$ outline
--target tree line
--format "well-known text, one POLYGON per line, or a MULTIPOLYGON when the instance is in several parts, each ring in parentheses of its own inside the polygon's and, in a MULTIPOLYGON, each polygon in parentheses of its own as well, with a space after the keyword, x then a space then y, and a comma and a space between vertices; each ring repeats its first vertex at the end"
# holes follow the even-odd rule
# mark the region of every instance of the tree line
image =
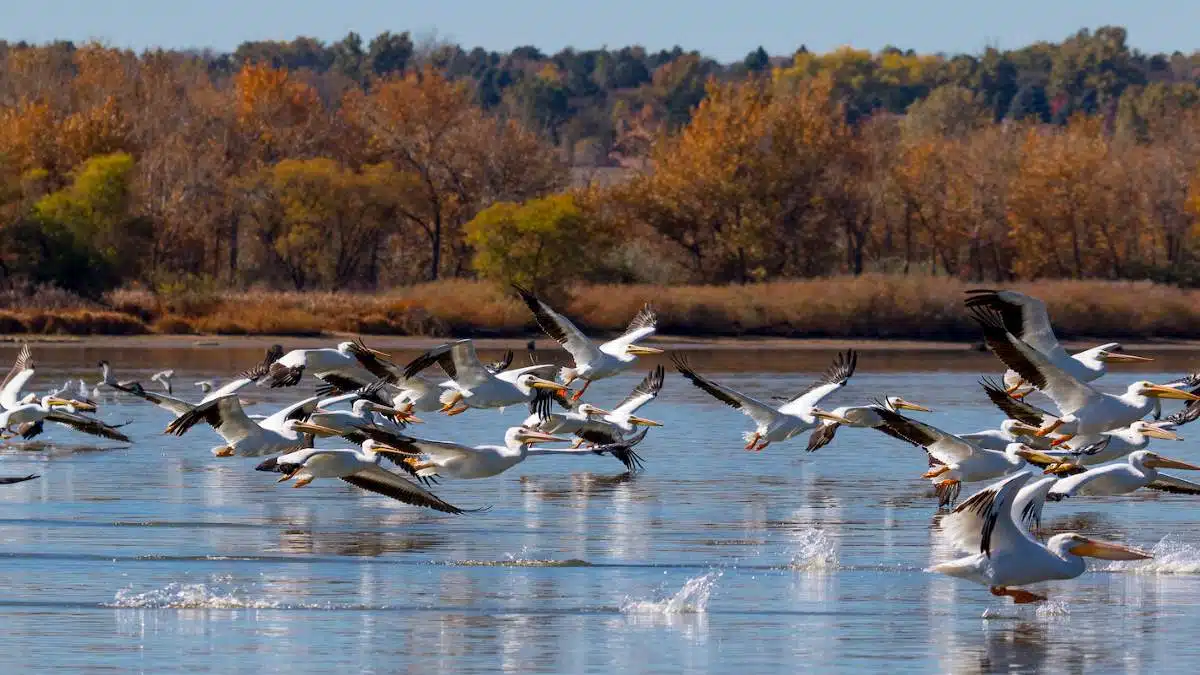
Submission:
POLYGON ((253 287, 368 290, 443 278, 481 276, 545 286, 575 279, 601 282, 728 283, 875 271, 948 275, 974 280, 1056 277, 1147 278, 1190 285, 1200 282, 1193 241, 1200 209, 1200 54, 1145 54, 1129 48, 1123 28, 1106 27, 1050 43, 973 55, 923 55, 897 49, 769 55, 759 47, 738 63, 722 64, 679 48, 652 53, 639 47, 547 53, 525 46, 505 54, 383 33, 371 40, 248 42, 229 54, 159 50, 136 53, 97 44, 0 44, 0 204, 2 284, 29 292, 48 284, 98 299, 107 289, 133 284, 156 290, 253 287))

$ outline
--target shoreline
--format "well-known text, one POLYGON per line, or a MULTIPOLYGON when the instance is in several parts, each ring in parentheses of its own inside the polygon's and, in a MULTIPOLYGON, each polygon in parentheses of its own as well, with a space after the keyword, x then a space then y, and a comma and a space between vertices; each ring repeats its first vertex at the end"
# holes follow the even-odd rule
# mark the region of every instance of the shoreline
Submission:
MULTIPOLYGON (((980 341, 920 340, 905 338, 790 338, 755 336, 733 337, 726 336, 706 337, 679 335, 657 335, 645 342, 673 350, 755 350, 838 351, 851 348, 867 351, 979 352, 980 341)), ((215 348, 256 348, 272 342, 283 344, 287 349, 326 346, 360 335, 338 332, 320 336, 258 335, 183 335, 156 334, 134 335, 41 335, 19 334, 0 335, 0 347, 27 342, 43 348, 74 347, 215 348)), ((1063 340, 1064 346, 1072 350, 1084 349, 1107 342, 1119 342, 1129 350, 1178 351, 1200 351, 1200 340, 1119 340, 1097 338, 1082 340, 1063 340)), ((362 335, 364 341, 370 346, 385 350, 424 350, 459 338, 381 335, 362 335)), ((559 348, 557 343, 544 335, 531 335, 521 337, 482 337, 473 339, 480 349, 502 349, 524 350, 532 338, 538 350, 559 348)))

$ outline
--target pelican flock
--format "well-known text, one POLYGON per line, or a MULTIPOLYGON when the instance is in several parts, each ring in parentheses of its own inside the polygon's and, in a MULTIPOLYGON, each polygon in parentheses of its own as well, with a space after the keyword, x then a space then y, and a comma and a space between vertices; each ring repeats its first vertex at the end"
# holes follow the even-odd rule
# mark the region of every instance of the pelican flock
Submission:
MULTIPOLYGON (((569 318, 523 287, 514 287, 534 323, 566 353, 557 363, 537 363, 531 340, 529 365, 514 366, 512 350, 497 362, 483 362, 473 339, 457 339, 431 348, 405 364, 355 338, 326 348, 285 350, 279 344, 234 376, 194 381, 203 395, 190 401, 173 389, 177 368, 165 369, 148 377, 157 387, 118 377, 108 360, 90 394, 81 379, 39 395, 26 391, 36 374, 32 350, 23 344, 0 388, 0 435, 12 444, 42 435, 47 421, 72 431, 130 444, 126 434, 95 416, 102 396, 122 395, 146 401, 168 412, 164 434, 182 435, 207 426, 222 442, 211 449, 215 457, 261 457, 257 471, 279 474, 278 482, 300 488, 330 477, 387 499, 451 515, 482 514, 490 507, 460 508, 431 492, 457 480, 482 480, 507 472, 533 457, 572 457, 562 462, 616 460, 631 475, 643 470, 645 457, 636 450, 652 430, 667 425, 641 411, 663 395, 668 373, 659 359, 665 350, 644 343, 655 339, 657 314, 647 303, 635 315, 621 334, 607 341, 593 341, 569 318), (497 430, 498 444, 464 444, 453 439, 431 439, 413 431, 423 421, 416 413, 454 417, 472 412, 516 407, 529 411, 520 424, 497 430), (246 412, 254 401, 241 398, 250 387, 287 388, 313 384, 315 394, 259 415, 246 412), (628 374, 642 377, 624 399, 608 407, 582 399, 592 382, 628 374)), ((822 374, 803 390, 785 397, 753 392, 753 396, 703 375, 677 350, 669 359, 683 379, 705 395, 750 417, 753 427, 740 437, 745 450, 760 451, 800 436, 807 436, 806 451, 850 443, 845 437, 879 431, 913 458, 915 471, 907 479, 919 494, 931 492, 944 538, 964 556, 932 564, 929 571, 986 585, 996 595, 1022 604, 1046 597, 1023 587, 1051 580, 1073 579, 1087 570, 1084 558, 1142 560, 1151 554, 1132 546, 1089 537, 1081 532, 1042 532, 1042 516, 1047 504, 1119 496, 1142 490, 1200 496, 1200 485, 1159 470, 1200 471, 1200 465, 1170 458, 1148 448, 1155 441, 1181 441, 1178 429, 1200 418, 1200 376, 1188 375, 1169 382, 1134 381, 1119 395, 1096 388, 1111 365, 1151 360, 1128 352, 1117 342, 1070 355, 1055 336, 1045 304, 1039 299, 1011 290, 968 290, 964 309, 978 324, 985 344, 1003 365, 998 379, 980 379, 983 394, 1003 414, 991 428, 951 433, 929 418, 935 410, 895 394, 866 398, 867 403, 829 407, 824 402, 852 383, 861 356, 855 348, 838 353, 822 374), (1162 419, 1163 401, 1183 401, 1185 406, 1162 419), (965 485, 977 490, 959 503, 965 485)), ((720 416, 715 446, 737 437, 720 416)), ((19 484, 39 475, 0 477, 0 485, 19 484)), ((457 424, 483 424, 485 412, 473 412, 457 424)))

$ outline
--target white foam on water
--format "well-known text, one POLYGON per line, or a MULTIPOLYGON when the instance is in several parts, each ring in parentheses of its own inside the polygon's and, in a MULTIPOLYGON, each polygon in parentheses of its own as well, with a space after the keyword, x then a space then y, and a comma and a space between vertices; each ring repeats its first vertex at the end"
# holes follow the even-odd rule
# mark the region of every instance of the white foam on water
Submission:
POLYGON ((1052 619, 1070 616, 1070 607, 1067 601, 1055 599, 1038 604, 1035 610, 1035 615, 1040 619, 1052 619))
POLYGON ((669 598, 655 601, 625 599, 620 608, 621 612, 631 614, 660 614, 667 615, 690 614, 704 614, 713 589, 723 572, 715 571, 704 575, 688 579, 679 591, 669 598))
POLYGON ((281 607, 280 602, 240 595, 235 589, 229 591, 202 583, 191 584, 171 583, 165 587, 141 592, 134 592, 132 588, 121 589, 116 594, 113 601, 104 606, 120 608, 183 609, 269 609, 281 607))
POLYGON ((1065 600, 1052 599, 1032 605, 1020 605, 1012 604, 999 607, 987 607, 980 617, 985 620, 1025 620, 1031 618, 1046 621, 1051 621, 1070 616, 1070 606, 1065 600))
POLYGON ((1150 550, 1154 558, 1137 561, 1115 561, 1100 570, 1136 574, 1169 575, 1189 575, 1200 574, 1200 547, 1176 540, 1172 535, 1167 535, 1150 550))
POLYGON ((792 548, 793 553, 788 568, 795 570, 809 572, 824 572, 836 570, 838 560, 836 544, 826 531, 818 528, 814 528, 801 533, 797 538, 796 546, 792 548))

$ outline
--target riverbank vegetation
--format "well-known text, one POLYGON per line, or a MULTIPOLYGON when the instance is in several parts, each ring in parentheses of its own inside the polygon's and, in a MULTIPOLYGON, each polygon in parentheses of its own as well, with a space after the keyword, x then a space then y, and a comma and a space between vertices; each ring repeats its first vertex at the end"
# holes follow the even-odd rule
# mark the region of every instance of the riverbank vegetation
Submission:
MULTIPOLYGON (((0 333, 147 334, 315 335, 337 333, 397 335, 508 337, 540 334, 521 300, 486 281, 445 280, 373 293, 346 293, 267 291, 235 292, 182 291, 169 295, 137 291, 115 291, 96 304, 54 292, 43 296, 44 303, 0 310, 0 333)), ((560 307, 588 332, 619 333, 644 302, 651 302, 659 312, 659 333, 680 336, 759 336, 805 338, 880 338, 975 341, 979 331, 962 307, 963 291, 975 284, 938 277, 867 274, 859 276, 712 286, 577 285, 564 295, 560 307)), ((1200 291, 1144 282, 1050 280, 1009 286, 1046 299, 1060 337, 1109 337, 1123 339, 1185 339, 1200 336, 1200 291)))
POLYGON ((501 54, 385 33, 371 40, 252 42, 229 54, 155 50, 138 54, 97 44, 0 45, 0 329, 10 332, 198 332, 309 333, 323 330, 445 335, 468 329, 508 334, 525 329, 525 317, 503 291, 511 281, 533 286, 598 328, 615 327, 644 298, 661 306, 665 333, 941 337, 966 334, 956 294, 964 285, 1035 284, 1075 300, 1048 298, 1069 331, 1093 334, 1194 337, 1189 288, 1200 284, 1200 54, 1148 54, 1129 49, 1123 28, 1106 27, 1019 49, 967 55, 924 55, 897 49, 770 55, 756 49, 739 63, 721 64, 681 49, 652 53, 638 47, 545 54, 528 46, 501 54), (1173 309, 1149 304, 1124 284, 1101 286, 1093 280, 1142 280, 1173 309))

